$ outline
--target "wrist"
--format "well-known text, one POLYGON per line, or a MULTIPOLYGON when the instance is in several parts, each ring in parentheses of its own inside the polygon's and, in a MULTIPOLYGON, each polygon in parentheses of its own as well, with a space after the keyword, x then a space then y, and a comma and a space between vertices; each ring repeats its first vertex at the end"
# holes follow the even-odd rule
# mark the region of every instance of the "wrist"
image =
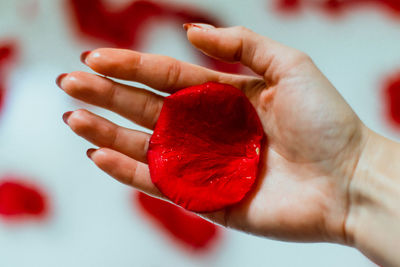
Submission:
POLYGON ((397 143, 377 134, 371 130, 367 130, 367 138, 352 178, 349 185, 349 209, 345 227, 348 244, 357 248, 367 256, 379 264, 391 265, 400 264, 395 258, 400 256, 395 256, 400 235, 399 224, 400 218, 400 144, 397 143))

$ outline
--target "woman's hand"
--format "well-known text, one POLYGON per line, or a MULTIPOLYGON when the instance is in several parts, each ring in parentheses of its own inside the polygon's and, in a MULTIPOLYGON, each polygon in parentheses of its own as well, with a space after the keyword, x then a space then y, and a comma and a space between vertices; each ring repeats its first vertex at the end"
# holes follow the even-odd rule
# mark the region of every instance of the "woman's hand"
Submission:
MULTIPOLYGON (((203 215, 218 223, 247 232, 279 239, 302 241, 329 241, 351 244, 353 239, 352 232, 347 229, 347 219, 350 207, 349 187, 369 133, 353 111, 306 54, 285 46, 242 27, 220 28, 199 24, 186 24, 188 39, 196 47, 208 55, 221 60, 233 62, 239 61, 254 72, 254 76, 226 74, 183 62, 164 56, 145 54, 127 50, 102 48, 83 55, 83 61, 96 72, 106 76, 138 82, 160 91, 170 93, 189 86, 211 81, 230 84, 244 91, 257 111, 268 139, 265 145, 257 185, 242 202, 221 211, 203 215)), ((146 160, 146 156, 150 134, 121 127, 86 110, 80 110, 64 114, 64 119, 74 132, 101 148, 88 151, 89 156, 99 168, 120 181, 152 195, 162 197, 151 181, 146 160)), ((73 72, 59 77, 58 83, 67 94, 84 101, 113 111, 148 129, 154 128, 163 103, 163 97, 146 90, 121 84, 104 77, 84 72, 73 72)))

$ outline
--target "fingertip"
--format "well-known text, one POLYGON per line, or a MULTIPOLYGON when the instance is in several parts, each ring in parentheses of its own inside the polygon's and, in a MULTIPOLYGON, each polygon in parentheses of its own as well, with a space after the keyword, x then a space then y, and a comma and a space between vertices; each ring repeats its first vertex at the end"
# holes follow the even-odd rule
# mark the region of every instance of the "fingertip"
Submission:
POLYGON ((190 24, 192 23, 185 23, 181 26, 183 27, 185 31, 189 31, 188 30, 191 25, 190 24))
POLYGON ((89 149, 88 150, 87 152, 88 154, 90 149, 90 156, 89 158, 94 161, 96 165, 97 165, 102 169, 104 170, 104 168, 110 161, 112 162, 114 161, 114 157, 113 157, 115 153, 113 153, 114 151, 110 149, 102 147, 93 150, 93 148, 89 149))
POLYGON ((98 59, 101 59, 102 54, 102 50, 103 49, 100 48, 90 51, 83 52, 81 56, 81 61, 86 65, 91 68, 95 67, 98 59))
POLYGON ((88 158, 92 160, 93 155, 97 150, 98 149, 91 148, 89 149, 88 149, 86 153, 88 158))
POLYGON ((215 29, 215 26, 211 25, 212 24, 200 23, 185 23, 184 22, 183 27, 186 31, 193 29, 194 30, 205 30, 215 29))
POLYGON ((88 111, 84 109, 77 109, 79 110, 65 112, 62 117, 63 121, 70 127, 73 132, 80 136, 84 135, 87 131, 91 129, 91 125, 93 122, 92 117, 89 116, 93 114, 88 111))
POLYGON ((206 24, 198 24, 190 23, 186 26, 187 30, 187 37, 190 43, 195 47, 205 52, 208 50, 212 50, 217 44, 220 37, 222 28, 215 28, 214 26, 206 24))
POLYGON ((150 176, 148 166, 145 164, 137 161, 117 151, 105 147, 101 147, 96 150, 90 149, 88 150, 89 158, 94 162, 96 166, 117 180, 123 183, 134 187, 140 190, 156 196, 161 196, 161 194, 152 182, 150 176))
POLYGON ((72 115, 71 117, 73 121, 79 121, 77 122, 84 121, 86 120, 86 114, 87 114, 90 112, 85 109, 78 109, 74 111, 71 115, 72 115))
POLYGON ((69 125, 69 121, 68 123, 69 118, 73 112, 72 111, 69 111, 65 112, 62 116, 62 118, 65 124, 69 125))
POLYGON ((187 33, 187 37, 190 42, 195 46, 197 47, 201 46, 200 47, 204 46, 204 42, 207 41, 214 32, 218 32, 216 28, 213 25, 201 23, 184 23, 183 26, 187 33))
POLYGON ((60 74, 62 80, 60 82, 60 88, 69 95, 73 96, 76 91, 75 89, 80 86, 80 80, 82 76, 82 72, 78 71, 73 71, 75 72, 72 72, 62 76, 60 74))
POLYGON ((90 54, 92 51, 85 51, 83 52, 82 52, 80 56, 80 60, 83 64, 87 65, 87 61, 86 63, 87 58, 90 54))
POLYGON ((63 89, 62 86, 62 82, 64 78, 69 74, 67 73, 63 73, 59 75, 56 79, 56 83, 59 88, 63 89))
POLYGON ((105 75, 105 76, 118 77, 120 72, 126 68, 125 64, 134 53, 130 50, 111 48, 98 48, 91 51, 84 59, 84 63, 90 68, 96 72, 105 75))

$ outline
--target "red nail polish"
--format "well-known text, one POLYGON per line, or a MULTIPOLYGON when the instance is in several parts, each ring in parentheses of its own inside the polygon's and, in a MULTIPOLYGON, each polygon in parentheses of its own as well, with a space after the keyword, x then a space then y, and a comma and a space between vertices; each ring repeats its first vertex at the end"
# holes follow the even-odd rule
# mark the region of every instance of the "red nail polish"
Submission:
POLYGON ((61 84, 62 80, 66 77, 65 76, 69 75, 67 73, 63 73, 61 74, 56 78, 56 82, 57 86, 61 88, 62 90, 61 84))
POLYGON ((187 31, 192 27, 194 27, 200 29, 206 30, 213 29, 216 27, 214 26, 209 24, 201 23, 185 23, 184 25, 183 23, 183 28, 187 31))
POLYGON ((184 30, 187 31, 188 31, 188 29, 193 25, 190 23, 184 23, 183 26, 184 30))
POLYGON ((86 64, 86 60, 87 56, 92 52, 90 51, 86 51, 82 53, 80 57, 81 62, 85 64, 86 64))
POLYGON ((68 125, 68 119, 72 113, 72 111, 67 111, 69 112, 65 112, 62 117, 63 121, 68 125))
POLYGON ((91 148, 89 149, 88 149, 86 153, 88 157, 88 158, 93 159, 91 158, 92 154, 98 149, 91 148))
POLYGON ((191 23, 191 25, 189 26, 201 29, 203 29, 203 27, 197 24, 191 23))

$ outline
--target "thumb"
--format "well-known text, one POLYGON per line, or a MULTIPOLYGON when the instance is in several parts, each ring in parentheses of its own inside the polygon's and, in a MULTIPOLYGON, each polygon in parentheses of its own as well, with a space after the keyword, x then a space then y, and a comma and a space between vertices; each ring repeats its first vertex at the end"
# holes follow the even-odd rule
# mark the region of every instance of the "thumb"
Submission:
POLYGON ((225 28, 216 28, 210 24, 191 23, 187 23, 183 25, 187 32, 187 36, 189 40, 193 45, 204 53, 210 56, 224 61, 233 62, 240 62, 251 69, 256 73, 269 80, 275 80, 279 74, 276 70, 282 70, 281 67, 287 65, 295 59, 303 56, 303 53, 295 49, 287 47, 275 41, 260 35, 244 27, 240 26, 225 28))

